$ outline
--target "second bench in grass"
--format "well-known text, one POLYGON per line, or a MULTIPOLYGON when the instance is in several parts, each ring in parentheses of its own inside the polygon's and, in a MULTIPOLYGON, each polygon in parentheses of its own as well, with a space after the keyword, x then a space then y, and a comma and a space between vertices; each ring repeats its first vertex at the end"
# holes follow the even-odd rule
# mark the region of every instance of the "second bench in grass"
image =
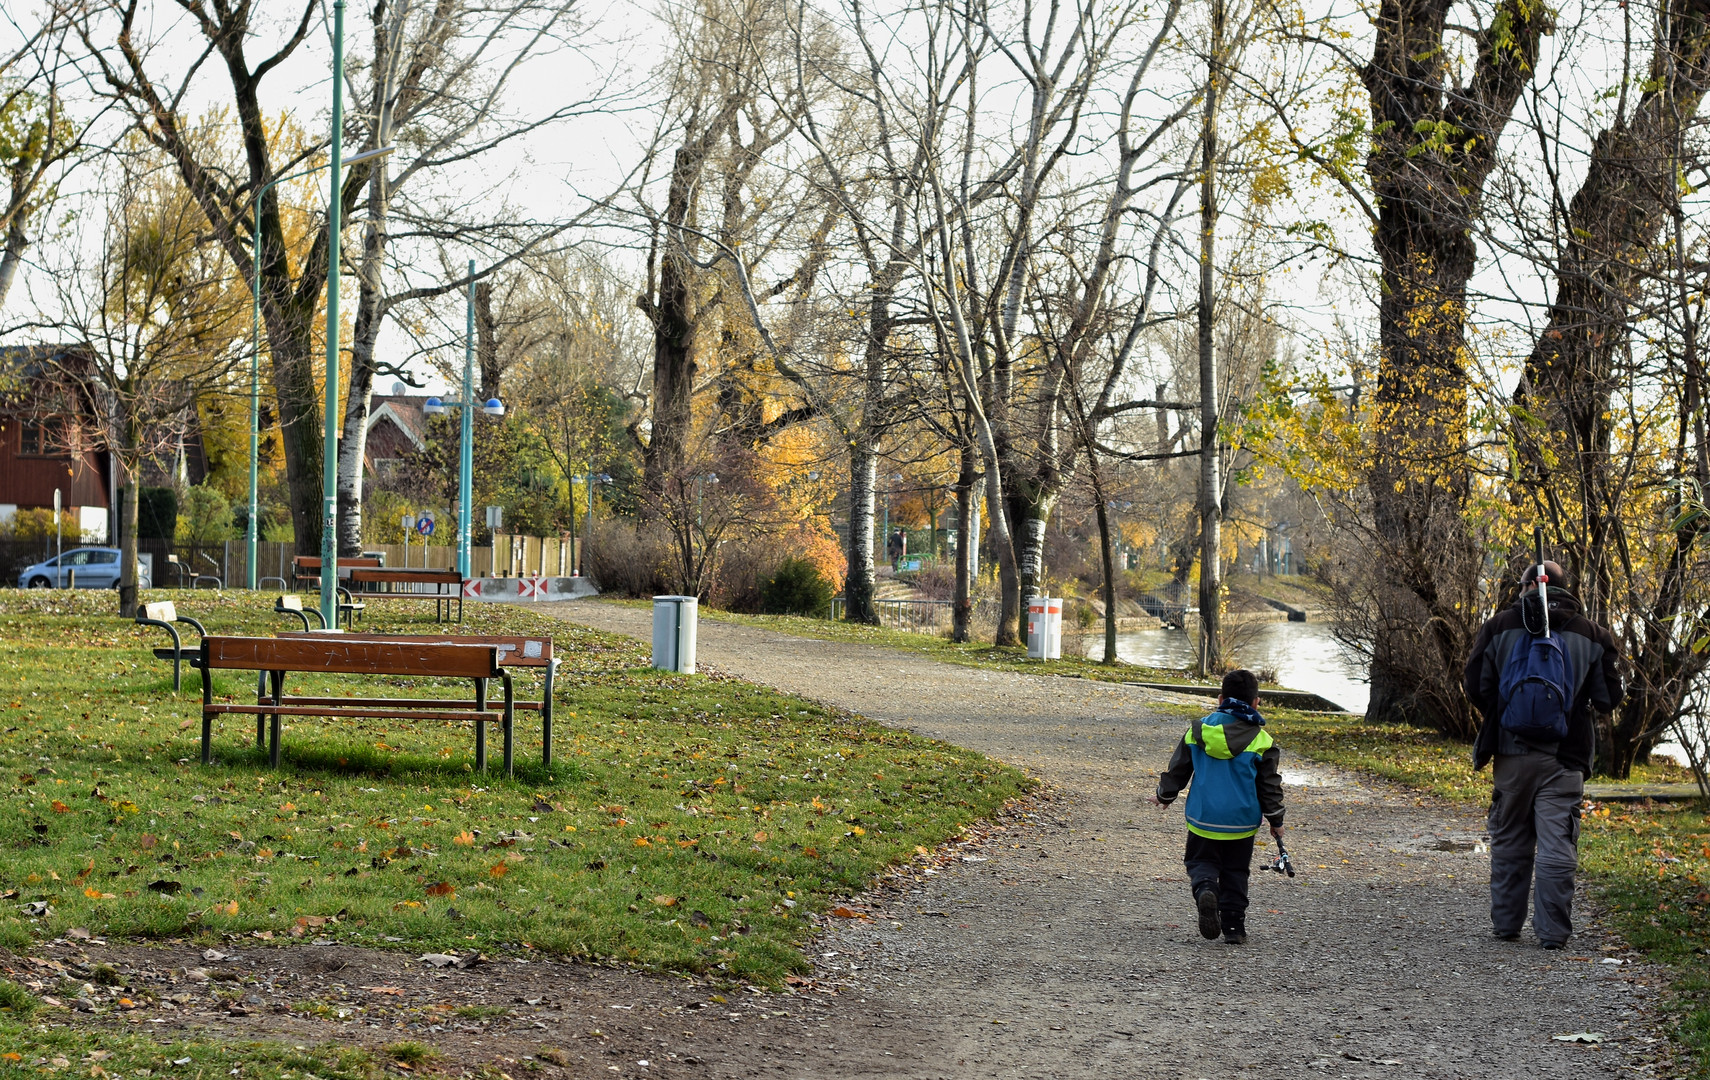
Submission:
POLYGON ((225 714, 255 715, 257 748, 266 741, 272 766, 279 766, 282 718, 288 716, 416 719, 434 721, 475 722, 477 768, 486 768, 485 724, 496 721, 502 725, 505 774, 512 772, 514 736, 514 689, 510 673, 500 664, 500 650, 492 645, 358 640, 329 635, 268 638, 210 636, 203 639, 199 666, 203 668, 202 762, 210 764, 213 718, 225 714), (354 675, 466 678, 474 683, 474 706, 458 700, 343 697, 286 697, 282 691, 289 672, 354 675), (208 674, 221 669, 267 672, 269 692, 255 705, 214 703, 208 674), (504 694, 501 707, 488 702, 488 680, 501 679, 504 694), (264 730, 271 717, 270 738, 264 730))

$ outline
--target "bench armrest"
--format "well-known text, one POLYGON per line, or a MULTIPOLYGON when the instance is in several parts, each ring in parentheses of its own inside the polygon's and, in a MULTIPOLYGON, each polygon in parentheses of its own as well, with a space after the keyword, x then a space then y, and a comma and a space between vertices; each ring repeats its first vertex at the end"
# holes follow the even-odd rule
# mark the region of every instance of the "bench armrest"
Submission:
POLYGON ((186 616, 181 616, 175 621, 190 625, 196 630, 199 640, 207 636, 205 628, 197 619, 186 616))
POLYGON ((182 641, 178 632, 171 623, 163 621, 138 617, 135 622, 139 625, 153 626, 165 629, 172 637, 174 650, 182 650, 182 641))

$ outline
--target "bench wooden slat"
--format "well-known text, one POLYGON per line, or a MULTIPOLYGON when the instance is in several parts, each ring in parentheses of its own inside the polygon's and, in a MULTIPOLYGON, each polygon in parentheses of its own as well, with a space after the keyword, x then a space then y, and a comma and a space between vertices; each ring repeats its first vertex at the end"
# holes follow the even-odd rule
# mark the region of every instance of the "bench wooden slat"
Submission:
MULTIPOLYGON (((344 632, 336 636, 342 640, 398 642, 405 643, 473 645, 492 645, 499 650, 499 662, 502 666, 519 667, 547 667, 553 662, 553 643, 551 637, 530 637, 522 635, 412 635, 344 632)), ((281 631, 277 637, 307 637, 326 636, 321 631, 281 631)))
POLYGON ((454 569, 442 570, 428 569, 379 568, 358 568, 351 571, 348 579, 354 582, 387 583, 461 584, 462 576, 454 569))
POLYGON ((345 635, 322 635, 318 639, 290 638, 207 637, 204 642, 203 660, 209 668, 317 672, 333 674, 430 675, 487 679, 498 675, 497 649, 491 646, 354 640, 345 635))

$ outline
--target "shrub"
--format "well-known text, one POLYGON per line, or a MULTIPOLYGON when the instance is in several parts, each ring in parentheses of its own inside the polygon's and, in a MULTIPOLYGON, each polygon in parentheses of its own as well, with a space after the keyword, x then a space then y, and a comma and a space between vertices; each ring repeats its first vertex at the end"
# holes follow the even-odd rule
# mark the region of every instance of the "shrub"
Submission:
POLYGON ((182 513, 177 518, 175 531, 180 542, 196 544, 208 544, 233 539, 235 534, 231 505, 223 494, 211 485, 197 485, 187 489, 182 506, 182 513))
POLYGON ((835 591, 832 585, 814 564, 805 558, 791 557, 783 560, 762 589, 762 606, 765 613, 825 616, 835 591))
POLYGON ((664 530, 653 526, 639 526, 619 520, 596 521, 591 535, 586 538, 585 559, 586 572, 594 584, 603 592, 619 596, 645 597, 674 592, 671 570, 672 563, 668 537, 664 530))

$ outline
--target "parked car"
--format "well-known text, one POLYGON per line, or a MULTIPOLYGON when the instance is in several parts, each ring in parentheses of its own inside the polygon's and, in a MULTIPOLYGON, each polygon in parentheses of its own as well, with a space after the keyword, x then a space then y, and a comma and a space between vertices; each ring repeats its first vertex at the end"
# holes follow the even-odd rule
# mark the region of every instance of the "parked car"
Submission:
POLYGON ((28 566, 21 571, 18 578, 19 586, 25 588, 65 588, 73 583, 80 588, 117 588, 120 576, 120 553, 118 548, 80 548, 64 552, 61 556, 28 566))

